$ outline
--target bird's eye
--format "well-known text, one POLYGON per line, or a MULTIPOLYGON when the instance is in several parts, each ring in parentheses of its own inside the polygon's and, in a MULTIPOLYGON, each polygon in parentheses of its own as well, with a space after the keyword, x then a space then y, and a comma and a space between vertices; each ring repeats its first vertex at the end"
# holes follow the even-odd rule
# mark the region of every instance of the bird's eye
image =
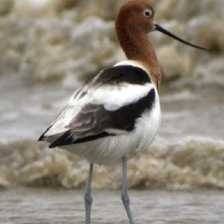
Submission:
POLYGON ((152 17, 153 15, 153 11, 151 9, 148 9, 144 10, 144 16, 147 17, 152 17))

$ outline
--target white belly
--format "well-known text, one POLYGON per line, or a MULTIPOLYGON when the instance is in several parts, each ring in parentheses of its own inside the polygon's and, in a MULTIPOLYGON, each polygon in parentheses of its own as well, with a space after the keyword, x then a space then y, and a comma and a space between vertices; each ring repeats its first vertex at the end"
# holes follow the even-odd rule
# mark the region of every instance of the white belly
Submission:
POLYGON ((102 138, 91 142, 84 143, 67 146, 63 148, 77 154, 93 163, 104 164, 119 162, 123 156, 131 156, 138 152, 146 149, 150 145, 157 133, 160 125, 161 115, 160 104, 158 95, 156 95, 156 100, 152 110, 146 112, 140 117, 136 123, 135 129, 132 132, 118 136, 102 138))

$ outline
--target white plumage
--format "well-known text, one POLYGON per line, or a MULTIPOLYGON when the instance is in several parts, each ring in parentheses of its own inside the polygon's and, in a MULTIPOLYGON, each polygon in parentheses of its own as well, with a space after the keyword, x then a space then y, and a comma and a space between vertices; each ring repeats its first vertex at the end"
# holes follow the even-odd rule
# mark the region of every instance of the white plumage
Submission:
MULTIPOLYGON (((104 109, 109 113, 120 109, 131 104, 133 105, 148 94, 153 90, 155 91, 155 101, 150 109, 145 111, 135 120, 134 129, 130 131, 119 129, 106 127, 104 131, 112 135, 103 138, 99 138, 94 140, 76 144, 66 145, 59 146, 88 159, 92 163, 108 164, 109 163, 119 161, 125 155, 129 156, 144 149, 150 145, 158 130, 160 122, 160 108, 159 97, 155 86, 151 81, 143 84, 139 84, 124 82, 119 83, 119 85, 106 84, 98 85, 97 80, 102 73, 99 73, 94 80, 81 89, 77 90, 73 95, 65 108, 58 117, 51 125, 49 129, 44 134, 44 139, 51 143, 61 135, 71 129, 70 125, 87 105, 103 105, 104 109)), ((113 67, 122 66, 131 66, 146 71, 148 70, 137 61, 125 61, 117 64, 113 67)), ((80 132, 85 131, 86 127, 83 127, 83 122, 90 123, 92 118, 87 116, 85 121, 76 121, 73 127, 78 128, 80 132)), ((91 113, 97 112, 98 108, 96 107, 91 113)), ((104 117, 99 118, 104 120, 104 117)))

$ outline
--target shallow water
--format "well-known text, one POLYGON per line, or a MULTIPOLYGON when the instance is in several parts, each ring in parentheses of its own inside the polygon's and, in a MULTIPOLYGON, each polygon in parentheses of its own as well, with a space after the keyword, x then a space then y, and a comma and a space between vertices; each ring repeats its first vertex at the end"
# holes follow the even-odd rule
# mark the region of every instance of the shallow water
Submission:
POLYGON ((60 102, 65 98, 69 96, 69 93, 66 94, 66 90, 62 89, 58 90, 58 85, 50 86, 34 86, 28 83, 22 79, 10 75, 7 77, 2 77, 0 85, 1 103, 0 111, 1 115, 0 122, 1 130, 0 128, 1 139, 0 141, 7 142, 24 139, 37 138, 41 130, 49 124, 50 120, 54 118, 58 112, 55 108, 60 107, 60 102))
MULTIPOLYGON (((224 194, 220 191, 194 191, 190 192, 154 191, 130 191, 133 212, 137 224, 144 224, 148 223, 157 224, 196 224, 200 223, 207 224, 219 224, 223 223, 224 216, 223 212, 224 206, 224 194)), ((32 189, 19 189, 0 192, 0 223, 9 224, 48 224, 52 223, 57 224, 74 224, 84 223, 83 195, 81 191, 48 190, 44 189, 32 189)), ((117 191, 113 192, 101 191, 94 192, 93 217, 93 223, 121 224, 128 223, 126 216, 119 197, 120 193, 117 191)))

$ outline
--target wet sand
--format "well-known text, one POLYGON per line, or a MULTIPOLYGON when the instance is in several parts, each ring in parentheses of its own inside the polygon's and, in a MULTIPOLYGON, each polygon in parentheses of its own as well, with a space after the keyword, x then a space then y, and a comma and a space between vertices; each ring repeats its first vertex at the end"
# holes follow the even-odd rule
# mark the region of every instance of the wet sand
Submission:
MULTIPOLYGON (((133 212, 137 224, 196 224, 200 223, 207 224, 219 224, 223 223, 224 216, 223 212, 224 206, 224 194, 220 191, 189 191, 185 192, 181 191, 174 192, 170 191, 130 191, 133 212)), ((21 188, 0 192, 0 223, 9 224, 75 224, 84 223, 83 195, 83 191, 74 191, 43 189, 21 188)), ((120 191, 111 192, 105 191, 94 191, 93 219, 93 223, 100 224, 123 224, 128 223, 125 213, 120 200, 120 191)))

